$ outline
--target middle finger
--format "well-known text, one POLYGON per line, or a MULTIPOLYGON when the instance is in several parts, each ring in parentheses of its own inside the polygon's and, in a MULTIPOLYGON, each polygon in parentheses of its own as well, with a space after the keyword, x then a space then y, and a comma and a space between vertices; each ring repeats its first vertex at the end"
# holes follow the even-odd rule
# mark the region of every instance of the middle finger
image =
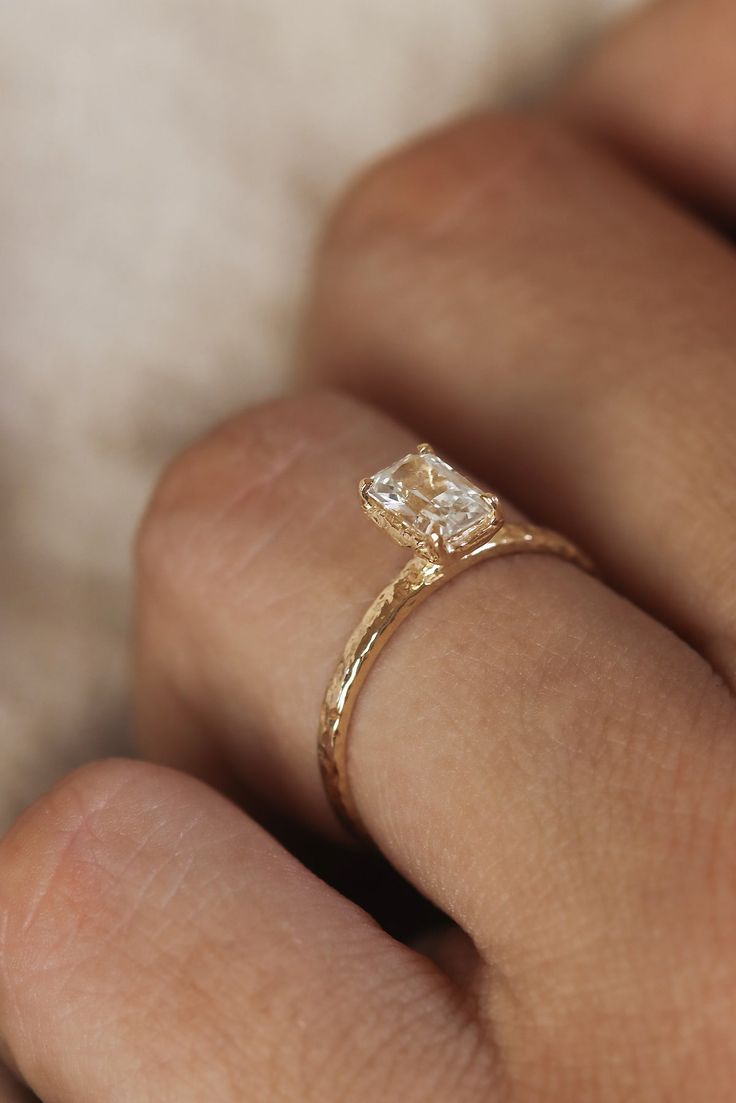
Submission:
POLYGON ((526 511, 577 538, 611 579, 699 646, 727 676, 736 677, 736 607, 732 582, 736 571, 736 309, 736 263, 730 246, 589 143, 547 122, 486 117, 456 125, 380 164, 353 192, 335 221, 320 266, 313 330, 317 374, 419 421, 436 444, 452 448, 496 478, 526 511))

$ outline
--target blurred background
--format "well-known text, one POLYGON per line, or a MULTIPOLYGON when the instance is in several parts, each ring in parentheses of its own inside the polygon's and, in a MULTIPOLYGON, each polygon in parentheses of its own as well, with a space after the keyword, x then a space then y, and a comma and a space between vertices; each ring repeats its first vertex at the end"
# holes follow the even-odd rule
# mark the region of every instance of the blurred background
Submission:
POLYGON ((466 110, 530 95, 634 0, 277 0, 25 0, 2 9, 0 125, 0 309, 0 828, 59 774, 84 759, 126 749, 126 654, 129 608, 129 550, 133 529, 161 465, 194 436, 236 407, 284 389, 298 360, 297 327, 314 243, 328 206, 358 167, 414 133, 466 110))

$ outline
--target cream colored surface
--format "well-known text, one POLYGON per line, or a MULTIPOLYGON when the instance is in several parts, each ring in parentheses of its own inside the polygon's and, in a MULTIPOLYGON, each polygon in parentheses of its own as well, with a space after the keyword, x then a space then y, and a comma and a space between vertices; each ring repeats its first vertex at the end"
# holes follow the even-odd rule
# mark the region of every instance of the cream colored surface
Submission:
POLYGON ((61 771, 86 758, 125 747, 125 645, 131 532, 160 465, 185 442, 231 408, 285 387, 293 359, 295 324, 312 240, 328 203, 358 165, 412 133, 482 102, 497 102, 543 79, 610 16, 635 0, 313 0, 308 5, 285 0, 27 0, 4 8, 0 45, 3 79, 0 112, 1 297, 0 540, 0 826, 61 771))

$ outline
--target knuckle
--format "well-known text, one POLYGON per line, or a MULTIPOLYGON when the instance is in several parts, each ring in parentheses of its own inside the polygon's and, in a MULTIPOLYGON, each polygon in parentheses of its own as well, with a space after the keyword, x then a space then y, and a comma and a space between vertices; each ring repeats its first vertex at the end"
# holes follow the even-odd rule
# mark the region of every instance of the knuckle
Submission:
POLYGON ((159 477, 137 529, 134 545, 134 561, 139 582, 145 585, 151 580, 158 582, 163 572, 177 571, 185 564, 189 545, 186 535, 188 523, 202 496, 201 489, 206 484, 217 485, 217 467, 219 458, 225 447, 217 432, 213 432, 189 446, 169 462, 159 477))
POLYGON ((306 453, 318 447, 340 422, 356 414, 356 403, 348 397, 327 389, 287 399, 280 399, 240 413, 193 444, 170 463, 161 476, 139 526, 134 551, 139 587, 147 596, 194 594, 207 587, 213 575, 227 574, 247 559, 249 529, 256 544, 264 517, 279 521, 285 476, 306 453))
POLYGON ((66 777, 22 815, 0 845, 0 958, 5 979, 14 975, 21 987, 29 974, 37 975, 67 960, 73 945, 79 943, 81 932, 100 912, 102 887, 110 878, 113 847, 118 844, 120 823, 128 818, 127 797, 156 768, 130 761, 110 760, 85 766, 66 777))
POLYGON ((461 224, 476 223, 478 217, 505 217, 529 195, 530 186, 538 190, 559 175, 563 167, 577 160, 581 141, 564 123, 553 120, 488 114, 471 118, 406 147, 370 166, 348 189, 329 222, 326 237, 326 252, 354 247, 381 234, 414 238, 448 235, 461 224))

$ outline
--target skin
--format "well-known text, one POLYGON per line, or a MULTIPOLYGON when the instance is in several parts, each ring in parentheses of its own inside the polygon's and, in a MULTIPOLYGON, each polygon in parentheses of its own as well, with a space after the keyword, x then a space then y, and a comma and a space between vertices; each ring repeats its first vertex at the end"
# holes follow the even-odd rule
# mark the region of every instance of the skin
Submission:
POLYGON ((165 472, 139 532, 135 683, 141 746, 157 763, 107 762, 77 772, 26 813, 0 846, 0 1043, 7 1062, 46 1103, 232 1100, 478 1103, 732 1100, 736 1069, 736 704, 735 315, 736 257, 705 221, 706 211, 728 222, 736 212, 734 7, 714 0, 670 0, 617 33, 533 118, 486 116, 457 124, 385 160, 355 185, 330 224, 318 265, 305 340, 310 386, 302 394, 240 414, 187 451, 165 472), (574 536, 601 565, 598 578, 551 558, 513 557, 469 570, 411 615, 365 684, 351 730, 351 782, 366 826, 388 861, 455 922, 452 930, 412 949, 392 939, 364 912, 314 875, 249 814, 215 790, 244 791, 326 838, 342 839, 322 792, 315 756, 315 716, 335 659, 363 609, 406 558, 357 509, 355 483, 425 438, 503 494, 509 507, 574 536), (705 67, 680 64, 695 42, 709 59, 705 67))

